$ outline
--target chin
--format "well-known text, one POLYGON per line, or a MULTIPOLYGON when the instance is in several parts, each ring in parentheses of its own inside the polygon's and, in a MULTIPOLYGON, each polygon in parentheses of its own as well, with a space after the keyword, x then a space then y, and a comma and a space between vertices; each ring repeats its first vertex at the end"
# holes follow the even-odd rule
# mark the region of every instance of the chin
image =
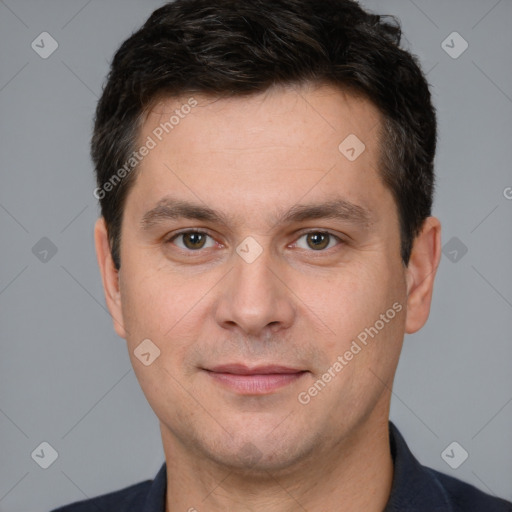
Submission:
POLYGON ((295 435, 288 429, 286 438, 281 430, 277 435, 265 434, 261 431, 251 430, 238 430, 235 438, 225 439, 215 441, 211 439, 203 448, 209 458, 219 465, 223 466, 227 469, 241 475, 249 475, 268 479, 270 473, 276 473, 285 474, 291 472, 299 466, 307 461, 311 455, 317 451, 318 441, 313 437, 307 437, 304 432, 295 432, 295 435))

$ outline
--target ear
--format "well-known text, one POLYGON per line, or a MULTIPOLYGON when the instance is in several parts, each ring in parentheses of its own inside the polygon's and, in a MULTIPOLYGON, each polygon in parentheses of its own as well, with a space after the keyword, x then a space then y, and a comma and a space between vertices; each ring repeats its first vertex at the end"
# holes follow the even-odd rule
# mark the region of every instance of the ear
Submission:
POLYGON ((121 302, 121 297, 119 285, 119 275, 112 258, 106 225, 103 216, 96 221, 94 232, 97 259, 101 274, 106 303, 113 320, 116 332, 121 338, 126 338, 126 333, 123 320, 121 302))
POLYGON ((405 328, 406 333, 410 334, 419 330, 426 322, 429 316, 435 276, 441 257, 441 226, 439 220, 434 217, 428 217, 424 222, 421 231, 414 240, 409 263, 406 270, 407 290, 407 312, 405 328))

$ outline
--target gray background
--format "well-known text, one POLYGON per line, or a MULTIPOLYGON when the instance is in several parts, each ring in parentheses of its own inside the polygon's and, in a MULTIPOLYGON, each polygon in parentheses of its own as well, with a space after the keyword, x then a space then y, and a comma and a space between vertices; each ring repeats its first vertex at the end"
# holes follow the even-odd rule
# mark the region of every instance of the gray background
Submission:
MULTIPOLYGON (((94 253, 92 229, 98 213, 88 149, 93 111, 112 55, 121 42, 164 2, 153 0, 46 0, 0 0, 0 140, 1 148, 0 225, 1 239, 0 290, 0 511, 42 512, 61 504, 110 491, 154 476, 164 459, 157 420, 140 391, 122 340, 115 335, 105 305, 94 253), (42 59, 30 46, 42 31, 48 31, 60 46, 48 59, 42 59), (30 456, 44 440, 58 452, 58 459, 45 471, 30 456), (51 240, 58 252, 44 255, 36 244, 44 236, 51 240)), ((430 321, 422 331, 407 338, 394 389, 392 416, 421 462, 470 482, 489 493, 512 499, 512 199, 512 138, 512 0, 478 0, 368 0, 362 3, 378 12, 396 14, 402 20, 406 46, 419 56, 432 88, 441 126, 437 161, 438 187, 434 212, 443 222, 443 244, 448 244, 439 269, 430 321), (453 440, 469 452, 469 458, 457 469, 449 468, 440 454, 453 440), (440 44, 455 30, 470 44, 467 50, 454 60, 440 44)), ((456 51, 461 41, 448 41, 456 51)))

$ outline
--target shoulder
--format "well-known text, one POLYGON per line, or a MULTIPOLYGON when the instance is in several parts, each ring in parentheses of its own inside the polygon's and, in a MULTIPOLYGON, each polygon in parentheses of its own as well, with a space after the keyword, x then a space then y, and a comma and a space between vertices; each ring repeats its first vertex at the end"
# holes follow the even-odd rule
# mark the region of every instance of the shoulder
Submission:
POLYGON ((467 483, 458 479, 422 465, 414 456, 396 426, 389 422, 390 445, 394 466, 394 473, 391 494, 385 512, 401 512, 405 510, 412 512, 512 512, 512 503, 488 494, 467 483))
POLYGON ((512 503, 485 493, 473 486, 460 480, 430 468, 425 468, 425 470, 430 473, 433 478, 436 479, 446 494, 448 501, 456 512, 478 512, 482 511, 489 512, 512 512, 512 503))
POLYGON ((103 512, 128 512, 134 510, 142 510, 146 498, 152 483, 151 479, 143 482, 130 486, 120 490, 103 495, 90 499, 79 501, 54 510, 51 512, 97 512, 101 510, 103 512))

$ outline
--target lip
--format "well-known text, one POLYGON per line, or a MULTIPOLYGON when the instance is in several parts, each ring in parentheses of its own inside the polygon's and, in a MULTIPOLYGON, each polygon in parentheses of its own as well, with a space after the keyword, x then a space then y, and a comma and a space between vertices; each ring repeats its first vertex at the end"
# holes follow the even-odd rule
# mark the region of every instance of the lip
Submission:
POLYGON ((260 395, 269 394, 279 389, 291 384, 301 378, 308 371, 279 365, 268 365, 251 367, 241 364, 228 364, 214 367, 210 369, 205 369, 208 375, 224 387, 243 395, 260 395))
POLYGON ((280 374, 289 374, 298 373, 304 370, 278 365, 264 365, 252 367, 249 367, 243 364, 233 363, 235 364, 229 364, 217 366, 207 370, 216 373, 222 373, 238 375, 257 375, 280 374))

